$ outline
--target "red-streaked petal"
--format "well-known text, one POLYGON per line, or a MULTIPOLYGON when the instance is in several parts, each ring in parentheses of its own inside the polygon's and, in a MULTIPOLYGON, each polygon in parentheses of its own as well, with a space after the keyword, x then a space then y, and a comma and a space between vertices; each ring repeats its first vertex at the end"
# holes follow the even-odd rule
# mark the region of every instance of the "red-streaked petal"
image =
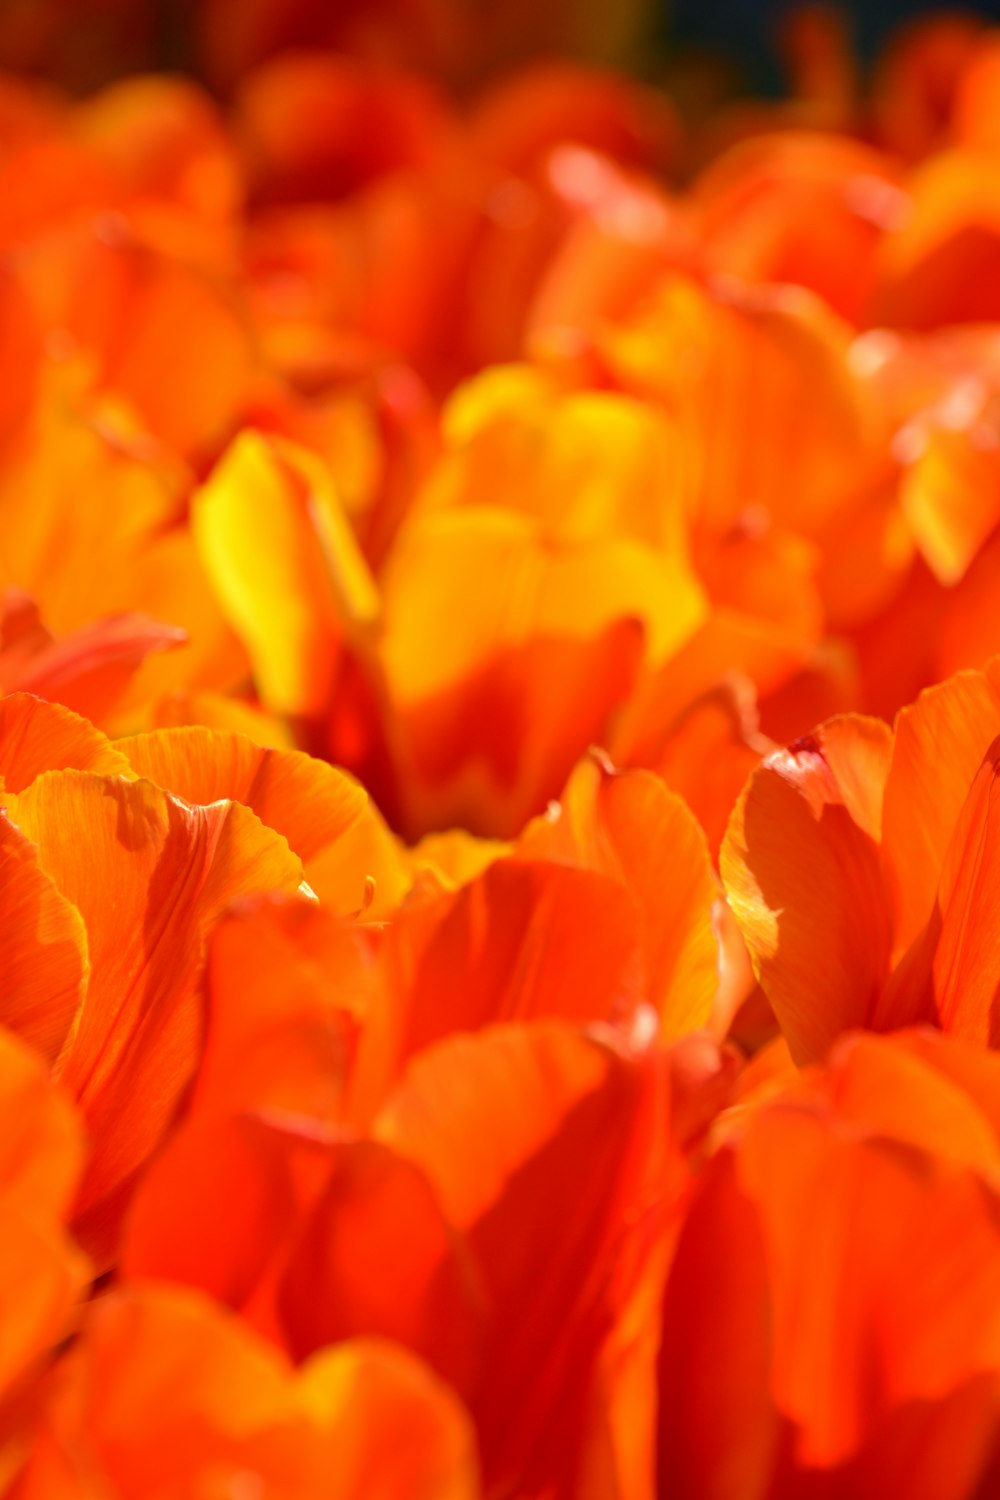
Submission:
POLYGON ((888 901, 883 888, 877 842, 881 828, 882 796, 891 745, 890 731, 878 721, 849 716, 830 721, 808 738, 772 756, 753 774, 732 816, 719 860, 729 902, 745 939, 757 973, 798 1062, 822 1058, 835 1034, 869 1021, 888 973, 890 937, 888 901))

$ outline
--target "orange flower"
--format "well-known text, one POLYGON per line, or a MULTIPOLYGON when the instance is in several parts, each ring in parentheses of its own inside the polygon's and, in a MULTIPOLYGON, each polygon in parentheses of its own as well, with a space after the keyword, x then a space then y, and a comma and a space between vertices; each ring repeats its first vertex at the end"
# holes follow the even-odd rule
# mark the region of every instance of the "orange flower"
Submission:
POLYGON ((781 1500, 790 1495, 874 1496, 888 1484, 914 1496, 954 1500, 989 1493, 994 1477, 1000 1346, 996 1321, 997 1217, 996 1060, 932 1035, 904 1034, 896 1038, 849 1037, 838 1044, 824 1070, 816 1070, 719 1120, 719 1147, 703 1172, 684 1223, 666 1289, 660 1362, 660 1470, 663 1483, 679 1484, 686 1495, 781 1500))
POLYGON ((562 1022, 500 1027, 442 1041, 416 1059, 375 1119, 371 1139, 353 1139, 254 1114, 195 1118, 177 1135, 145 1176, 126 1236, 122 1262, 130 1277, 167 1277, 209 1289, 302 1358, 332 1341, 374 1333, 391 1336, 419 1353, 463 1392, 475 1420, 489 1493, 541 1493, 570 1483, 602 1402, 598 1372, 602 1351, 636 1290, 678 1179, 670 1171, 672 1144, 663 1129, 665 1071, 655 1056, 634 1056, 562 1022), (232 1208, 224 1217, 209 1212, 222 1190, 232 1208))
POLYGON ((836 14, 807 5, 781 29, 793 98, 725 106, 711 67, 671 91, 603 70, 643 7, 407 0, 251 0, 172 8, 178 76, 108 70, 104 46, 152 68, 153 30, 110 0, 74 63, 57 35, 62 0, 0 8, 0 58, 109 81, 87 98, 11 75, 0 81, 0 1492, 17 1500, 355 1500, 854 1500, 990 1500, 1000 1490, 998 773, 1000 769, 1000 354, 997 37, 972 20, 931 19, 900 38, 866 86, 836 14))
POLYGON ((295 1374, 276 1352, 208 1300, 175 1289, 147 1287, 113 1294, 92 1308, 80 1341, 58 1373, 29 1461, 11 1493, 21 1500, 73 1495, 95 1500, 111 1491, 130 1500, 219 1500, 248 1485, 285 1500, 358 1500, 377 1493, 391 1500, 477 1500, 477 1462, 467 1418, 453 1394, 411 1355, 376 1340, 358 1340, 319 1354, 295 1374))
POLYGON ((206 933, 227 905, 239 895, 274 889, 297 890, 303 869, 283 838, 234 801, 217 801, 204 809, 180 802, 146 781, 124 779, 127 763, 102 737, 64 710, 26 698, 5 699, 1 759, 5 778, 0 834, 9 878, 4 883, 10 982, 3 997, 3 1017, 43 1049, 80 1105, 94 1143, 77 1207, 77 1225, 99 1257, 107 1256, 132 1178, 171 1120, 194 1068, 201 1025, 195 995, 206 933), (35 932, 46 934, 41 956, 35 944, 35 932))
POLYGON ((760 979, 798 1061, 822 1058, 836 1034, 856 1025, 887 1029, 924 1019, 986 1043, 993 1039, 992 994, 996 971, 990 945, 989 870, 993 835, 993 788, 1000 709, 994 668, 960 675, 929 691, 899 715, 894 734, 882 722, 850 716, 829 721, 808 738, 768 757, 747 784, 731 819, 720 859, 724 884, 760 979))

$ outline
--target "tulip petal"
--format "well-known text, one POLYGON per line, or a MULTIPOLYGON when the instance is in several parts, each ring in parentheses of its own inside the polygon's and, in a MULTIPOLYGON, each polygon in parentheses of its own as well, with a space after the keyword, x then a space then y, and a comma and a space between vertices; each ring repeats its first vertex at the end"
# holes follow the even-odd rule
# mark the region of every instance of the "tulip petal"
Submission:
POLYGON ((357 851, 356 824, 370 822, 369 800, 363 788, 347 774, 302 752, 261 747, 243 735, 194 727, 160 730, 115 742, 136 773, 189 802, 203 805, 227 798, 249 807, 263 823, 282 834, 303 863, 310 886, 322 900, 329 894, 341 896, 345 916, 364 905, 366 869, 337 853, 340 840, 349 839, 349 853, 357 851))
MULTIPOLYGON (((762 756, 775 747, 759 730, 753 685, 736 673, 716 687, 695 694, 661 725, 634 717, 630 726, 624 714, 609 748, 614 761, 624 767, 644 766, 656 772, 672 790, 680 794, 701 823, 716 861, 728 817, 744 784, 762 756)), ((637 693, 631 703, 640 701, 637 693)))
POLYGON ((0 1210, 5 1230, 0 1238, 0 1311, 5 1335, 0 1343, 0 1411, 20 1379, 36 1364, 46 1360, 68 1329, 71 1311, 88 1279, 89 1265, 63 1232, 63 1220, 71 1204, 84 1158, 81 1125, 68 1098, 52 1080, 42 1060, 7 1032, 0 1031, 0 1109, 5 1125, 0 1155, 0 1210))
MULTIPOLYGON (((286 1256, 335 1163, 331 1143, 304 1136, 251 1114, 227 1117, 198 1117, 187 1122, 174 1133, 142 1178, 132 1203, 124 1231, 119 1262, 121 1274, 128 1280, 151 1278, 201 1289, 217 1302, 243 1314, 248 1322, 259 1325, 260 1314, 249 1309, 276 1260, 286 1256)), ((264 1314, 264 1332, 274 1332, 274 1319, 264 1314)))
POLYGON ((982 1369, 995 1370, 1000 1359, 1000 1324, 995 1315, 1000 1267, 997 1251, 1000 1228, 990 1198, 973 1175, 932 1163, 895 1144, 871 1140, 859 1145, 824 1128, 815 1118, 776 1107, 757 1121, 740 1154, 740 1180, 759 1205, 772 1279, 774 1347, 773 1388, 778 1407, 799 1425, 798 1454, 802 1462, 826 1467, 847 1459, 881 1415, 910 1400, 939 1400, 982 1369))
POLYGON ((333 1121, 343 1114, 343 1095, 359 1032, 367 1015, 375 985, 375 965, 361 934, 312 902, 271 899, 243 903, 214 928, 209 941, 204 987, 207 999, 207 1027, 201 1063, 192 1098, 192 1111, 218 1114, 247 1109, 275 1115, 333 1121))
POLYGON ((40 863, 38 849, 11 820, 7 812, 0 810, 0 971, 4 976, 0 1015, 3 1025, 18 1033, 52 1063, 59 1058, 78 1021, 86 989, 89 968, 87 933, 79 911, 63 894, 40 863))
POLYGON ((281 1494, 284 1484, 302 1479, 293 1451, 298 1427, 288 1367, 279 1353, 206 1298, 186 1289, 141 1284, 106 1298, 92 1311, 80 1350, 83 1408, 76 1439, 81 1449, 90 1449, 115 1493, 142 1495, 153 1471, 164 1495, 198 1494, 198 1478, 206 1471, 223 1475, 260 1468, 281 1494))
POLYGON ((22 791, 41 773, 48 770, 75 769, 108 775, 129 775, 128 761, 100 730, 69 709, 23 692, 16 692, 0 698, 0 786, 10 792, 22 791))
POLYGON ((1000 680, 993 668, 986 672, 962 672, 921 694, 914 704, 902 710, 898 718, 890 768, 885 787, 883 831, 883 860, 893 908, 895 955, 902 956, 931 916, 946 850, 972 782, 992 740, 1000 731, 1000 680))
POLYGON ((707 1023, 719 981, 719 953, 711 915, 719 893, 703 833, 682 798, 669 791, 654 774, 641 770, 618 772, 595 756, 577 767, 563 795, 559 817, 537 819, 519 844, 524 854, 562 860, 605 874, 625 888, 636 908, 649 1002, 659 1011, 665 1038, 680 1036, 707 1023))
POLYGON ((373 1008, 361 1038, 352 1094, 353 1111, 363 1119, 379 1104, 407 1059, 453 1032, 473 1031, 495 1023, 562 1015, 581 1021, 627 1021, 644 999, 636 912, 623 888, 602 874, 536 860, 500 860, 455 893, 440 893, 412 903, 399 914, 386 937, 383 961, 384 992, 373 1008))
POLYGON ((339 1500, 477 1500, 479 1489, 475 1434, 468 1416, 450 1387, 403 1347, 373 1339, 356 1339, 314 1355, 303 1364, 298 1375, 297 1394, 316 1426, 328 1435, 324 1493, 339 1500))
POLYGON ((766 1500, 780 1429, 768 1387, 771 1350, 766 1259, 754 1206, 740 1186, 732 1158, 724 1152, 708 1163, 699 1192, 686 1215, 666 1288, 659 1362, 659 1415, 658 1462, 661 1491, 668 1494, 672 1486, 695 1500, 717 1500, 738 1495, 744 1500, 766 1500), (704 1294, 711 1287, 711 1305, 704 1294))
POLYGON ((995 1126, 981 1096, 988 1090, 987 1080, 1000 1081, 1000 1057, 987 1055, 981 1077, 960 1058, 952 1058, 956 1043, 929 1030, 897 1033, 884 1037, 858 1032, 844 1039, 833 1049, 826 1075, 811 1081, 811 1087, 824 1090, 837 1116, 860 1135, 882 1137, 918 1147, 941 1161, 972 1168, 985 1180, 1000 1183, 1000 1154, 995 1126))
POLYGON ((815 534, 867 490, 883 462, 877 443, 878 417, 847 362, 851 332, 819 298, 792 286, 748 286, 731 279, 707 288, 682 275, 667 274, 632 319, 607 329, 601 341, 614 377, 624 388, 663 404, 679 424, 695 478, 699 520, 710 532, 724 532, 757 510, 803 534, 815 534), (800 392, 808 387, 814 398, 804 411, 800 392))
POLYGON ((246 645, 263 701, 276 712, 309 716, 319 713, 328 703, 343 619, 367 622, 378 608, 374 587, 331 494, 318 487, 314 467, 293 449, 269 445, 261 436, 247 430, 236 441, 193 500, 191 525, 198 551, 228 620, 246 645))
POLYGON ((110 617, 81 627, 43 649, 21 669, 9 687, 37 694, 93 719, 105 719, 124 694, 131 679, 150 655, 170 650, 187 641, 184 630, 132 613, 110 617))
POLYGON ((599 1353, 632 1289, 636 1253, 643 1240, 645 1218, 668 1193, 669 1143, 659 1113, 663 1103, 659 1075, 642 1062, 618 1055, 562 1023, 491 1028, 475 1036, 451 1038, 416 1058, 374 1127, 378 1137, 424 1169, 450 1221, 463 1231, 483 1276, 494 1318, 474 1403, 487 1487, 491 1492, 559 1493, 579 1456, 599 1353))
POLYGON ((67 1094, 52 1078, 42 1060, 8 1032, 0 1029, 0 1108, 6 1125, 0 1148, 0 1196, 6 1209, 18 1206, 38 1221, 60 1221, 70 1208, 84 1160, 83 1135, 78 1116, 67 1094))
POLYGON ((207 932, 226 906, 240 896, 273 889, 295 892, 302 877, 301 866, 279 834, 264 828, 248 809, 225 801, 206 808, 191 808, 145 781, 132 782, 75 771, 47 772, 9 803, 20 830, 38 846, 40 864, 81 913, 87 931, 91 968, 87 997, 63 1072, 66 1087, 79 1099, 94 1139, 94 1151, 78 1210, 84 1212, 119 1189, 156 1142, 192 1073, 201 1019, 193 1000, 207 932))
POLYGON ((943 1029, 983 1046, 996 1046, 1000 1038, 1000 935, 997 894, 1000 875, 1000 735, 992 743, 968 793, 944 857, 935 916, 930 928, 936 935, 932 966, 934 995, 938 1020, 943 1029))
POLYGON ((900 506, 926 560, 937 579, 950 588, 962 579, 1000 518, 1000 462, 995 451, 976 443, 976 433, 935 428, 925 434, 923 451, 904 475, 900 492, 900 506))
POLYGON ((836 1033, 870 1019, 888 972, 889 914, 882 886, 877 841, 881 830, 882 798, 892 741, 888 727, 875 720, 847 716, 829 721, 808 738, 767 758, 750 780, 732 816, 721 853, 720 866, 729 902, 750 952, 758 978, 775 1011, 796 1061, 821 1059, 836 1033))
POLYGON ((481 835, 513 839, 559 790, 588 744, 604 742, 610 714, 625 699, 636 681, 643 654, 643 632, 637 619, 618 619, 593 638, 539 636, 505 650, 421 705, 401 707, 414 768, 403 765, 405 804, 394 825, 413 837, 444 827, 462 826, 481 835))
POLYGON ((444 1216, 431 1182, 417 1165, 377 1141, 361 1141, 343 1147, 325 1189, 294 1246, 278 1288, 277 1305, 289 1346, 298 1359, 345 1338, 374 1334, 392 1338, 420 1354, 461 1392, 472 1389, 479 1373, 482 1310, 474 1269, 462 1240, 444 1216))
POLYGON ((89 1266, 84 1256, 54 1227, 40 1223, 36 1215, 21 1208, 4 1209, 4 1232, 0 1246, 0 1314, 5 1332, 0 1351, 0 1405, 36 1361, 46 1360, 69 1330, 71 1312, 88 1281, 89 1266))

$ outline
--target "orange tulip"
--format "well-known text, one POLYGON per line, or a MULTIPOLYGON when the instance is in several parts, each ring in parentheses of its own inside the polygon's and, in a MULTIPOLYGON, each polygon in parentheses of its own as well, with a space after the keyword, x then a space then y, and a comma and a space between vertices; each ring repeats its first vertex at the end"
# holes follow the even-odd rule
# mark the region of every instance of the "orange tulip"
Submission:
POLYGON ((315 902, 270 897, 241 902, 216 927, 209 938, 204 983, 206 1006, 205 1040, 190 1104, 191 1114, 226 1115, 261 1110, 270 1117, 314 1119, 328 1125, 342 1123, 347 1113, 347 1089, 359 1039, 376 998, 377 927, 343 921, 315 902))
POLYGON ((1000 1490, 998 861, 1000 480, 996 36, 973 19, 931 18, 900 35, 866 81, 830 8, 801 6, 778 37, 792 97, 726 104, 722 69, 673 60, 668 87, 607 70, 643 7, 408 0, 180 5, 163 28, 104 0, 62 41, 60 0, 0 8, 0 60, 43 73, 0 77, 0 1493, 18 1500, 478 1500, 875 1500, 991 1500, 1000 1490))
POLYGON ((894 733, 879 721, 850 716, 831 720, 809 737, 767 758, 751 778, 734 811, 720 857, 723 881, 758 974, 798 1061, 820 1059, 838 1033, 855 1025, 887 1029, 919 1020, 935 1021, 948 1030, 989 1042, 992 1035, 990 988, 994 968, 989 946, 988 885, 979 884, 991 846, 995 740, 1000 731, 1000 702, 992 670, 962 674, 927 692, 898 718, 894 733))
POLYGON ((594 756, 575 769, 559 801, 524 831, 518 846, 520 854, 604 874, 624 889, 634 908, 642 960, 642 994, 659 1014, 664 1037, 674 1039, 706 1024, 718 985, 719 953, 713 918, 719 892, 703 837, 683 799, 669 793, 655 776, 641 770, 621 772, 594 756))
POLYGON ((26 1466, 11 1493, 23 1500, 44 1496, 83 1496, 93 1500, 112 1491, 131 1500, 215 1500, 249 1485, 286 1500, 358 1500, 362 1497, 473 1500, 479 1493, 476 1458, 467 1418, 453 1394, 411 1355, 375 1340, 355 1341, 317 1355, 298 1374, 248 1330, 209 1301, 174 1289, 147 1287, 111 1295, 92 1310, 83 1335, 55 1385, 26 1466))
POLYGON ((947 1039, 905 1035, 892 1039, 849 1037, 838 1044, 826 1066, 741 1107, 730 1128, 722 1116, 719 1148, 703 1171, 680 1235, 666 1290, 660 1360, 660 1470, 662 1483, 698 1497, 875 1496, 888 1484, 911 1495, 963 1500, 991 1492, 999 1388, 995 1321, 997 1136, 994 1102, 996 1062, 947 1039))
POLYGON ((283 837, 302 862, 309 888, 324 902, 348 915, 366 907, 372 916, 391 909, 407 886, 402 856, 366 793, 349 775, 295 750, 265 749, 241 734, 190 726, 119 739, 115 748, 137 774, 189 803, 207 807, 223 799, 242 804, 283 837), (373 893, 365 895, 368 881, 373 882, 373 893))
POLYGON ((133 1175, 170 1123, 194 1068, 201 1027, 195 995, 206 933, 230 901, 256 890, 297 890, 303 868, 281 836, 264 827, 248 809, 228 800, 201 809, 172 798, 147 781, 124 779, 122 756, 66 710, 16 697, 4 702, 6 757, 3 828, 10 982, 3 997, 3 1019, 43 1048, 84 1113, 94 1146, 77 1206, 77 1226, 100 1257, 108 1256, 133 1175), (35 931, 45 935, 43 958, 33 948, 35 931))
POLYGON ((167 1276, 211 1289, 303 1356, 332 1340, 373 1332, 390 1335, 419 1352, 464 1391, 476 1422, 490 1494, 518 1484, 526 1494, 569 1483, 586 1436, 588 1403, 597 1399, 597 1362, 636 1286, 666 1202, 678 1188, 667 1172, 671 1148, 657 1124, 664 1080, 654 1058, 630 1058, 560 1022, 497 1028, 443 1042, 416 1061, 375 1121, 372 1141, 339 1142, 248 1116, 190 1123, 146 1176, 126 1239, 123 1264, 132 1276, 167 1276), (190 1232, 224 1180, 233 1196, 234 1217, 217 1220, 210 1242, 190 1232), (539 1281, 539 1256, 547 1257, 551 1271, 539 1281), (397 1254, 400 1233, 410 1248, 405 1259, 397 1254))

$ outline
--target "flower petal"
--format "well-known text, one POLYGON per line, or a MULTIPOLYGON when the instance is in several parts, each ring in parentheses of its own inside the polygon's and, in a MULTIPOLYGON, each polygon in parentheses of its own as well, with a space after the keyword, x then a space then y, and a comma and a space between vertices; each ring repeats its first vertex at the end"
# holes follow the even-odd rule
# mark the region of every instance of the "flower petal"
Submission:
POLYGON ((361 1141, 341 1147, 328 1182, 303 1231, 297 1236, 278 1288, 277 1307, 290 1349, 300 1359, 344 1338, 374 1334, 392 1338, 419 1353, 461 1392, 473 1389, 479 1375, 482 1312, 475 1272, 463 1242, 443 1214, 434 1187, 420 1167, 380 1142, 361 1141))
POLYGON ((298 1371, 297 1394, 316 1426, 329 1436, 325 1444, 324 1493, 334 1500, 478 1500, 478 1460, 474 1431, 468 1416, 452 1389, 404 1347, 374 1339, 348 1340, 309 1358, 298 1371))
POLYGON ((649 1001, 660 1014, 664 1035, 670 1039, 706 1024, 719 982, 719 952, 711 915, 719 893, 704 835, 683 799, 668 790, 657 776, 644 770, 618 772, 596 756, 576 768, 561 799, 559 816, 541 818, 528 828, 518 847, 527 855, 557 859, 605 874, 623 887, 635 905, 649 1001))
POLYGON ((869 1021, 888 973, 890 935, 888 902, 882 884, 877 841, 881 830, 882 796, 891 744, 889 728, 877 721, 849 715, 821 726, 813 735, 767 758, 752 776, 733 813, 721 851, 720 866, 729 902, 749 949, 758 978, 775 1011, 797 1062, 821 1058, 837 1032, 869 1021))
MULTIPOLYGON (((353 860, 364 832, 357 825, 371 826, 371 838, 382 831, 364 790, 352 777, 324 762, 297 751, 261 747, 243 735, 195 726, 161 730, 117 741, 115 746, 138 774, 188 802, 203 805, 227 798, 249 807, 263 823, 282 834, 303 863, 310 886, 321 899, 339 897, 344 915, 361 909, 365 896, 365 877, 373 871, 361 867, 353 860)), ((378 864, 380 874, 392 852, 390 836, 385 832, 386 849, 378 864)))
POLYGON ((373 585, 332 496, 317 484, 314 468, 291 448, 272 444, 248 430, 236 440, 193 501, 191 525, 197 548, 226 616, 247 647, 263 702, 277 712, 309 716, 319 713, 328 703, 344 617, 368 620, 378 608, 373 585))
POLYGON ((270 899, 243 902, 214 928, 209 941, 204 987, 207 1000, 207 1025, 204 1048, 191 1102, 193 1112, 221 1114, 247 1109, 288 1117, 330 1121, 342 1119, 344 1091, 357 1042, 375 991, 375 963, 362 934, 311 901, 270 899))
POLYGON ((636 912, 624 889, 605 875, 541 861, 501 859, 456 892, 435 894, 411 902, 397 917, 386 936, 383 957, 383 993, 373 1005, 360 1044, 351 1098, 356 1116, 365 1120, 391 1087, 408 1058, 452 1033, 470 1031, 501 1022, 547 1016, 571 1017, 579 1021, 627 1021, 644 998, 636 912))
POLYGON ((22 791, 41 773, 48 770, 75 769, 108 775, 128 775, 128 761, 103 733, 85 719, 66 708, 23 692, 14 692, 0 699, 0 786, 10 792, 22 791))
POLYGON ((273 888, 294 893, 302 877, 301 866, 281 836, 265 828, 247 808, 225 802, 192 809, 145 781, 132 782, 70 770, 45 773, 8 804, 21 832, 38 846, 40 865, 82 915, 89 943, 91 970, 86 1002, 63 1070, 65 1085, 79 1099, 94 1139, 94 1151, 79 1205, 82 1214, 121 1189, 157 1141, 193 1071, 201 1022, 194 996, 208 930, 227 905, 240 896, 273 888))
POLYGON ((87 934, 82 917, 39 862, 39 850, 10 819, 6 811, 0 810, 0 969, 4 977, 0 1013, 1 1024, 18 1033, 52 1063, 59 1058, 78 1021, 86 989, 89 967, 87 934))
POLYGON ((945 853, 935 913, 929 931, 936 937, 932 965, 934 1000, 941 1028, 983 1046, 996 1046, 1000 1040, 1000 927, 997 920, 1000 873, 1000 735, 992 743, 973 782, 945 853))
POLYGON ((932 914, 945 852, 970 787, 990 743, 1000 731, 1000 679, 994 667, 985 672, 962 672, 927 690, 898 716, 890 767, 885 786, 883 830, 883 862, 893 907, 895 955, 902 956, 932 914))
POLYGON ((646 1235, 670 1191, 670 1141, 662 1119, 662 1076, 652 1064, 618 1055, 565 1024, 547 1022, 490 1029, 475 1036, 451 1038, 417 1058, 376 1124, 376 1135, 425 1170, 450 1221, 463 1232, 481 1270, 494 1316, 474 1404, 488 1491, 560 1492, 584 1443, 598 1355, 633 1287, 646 1235))

